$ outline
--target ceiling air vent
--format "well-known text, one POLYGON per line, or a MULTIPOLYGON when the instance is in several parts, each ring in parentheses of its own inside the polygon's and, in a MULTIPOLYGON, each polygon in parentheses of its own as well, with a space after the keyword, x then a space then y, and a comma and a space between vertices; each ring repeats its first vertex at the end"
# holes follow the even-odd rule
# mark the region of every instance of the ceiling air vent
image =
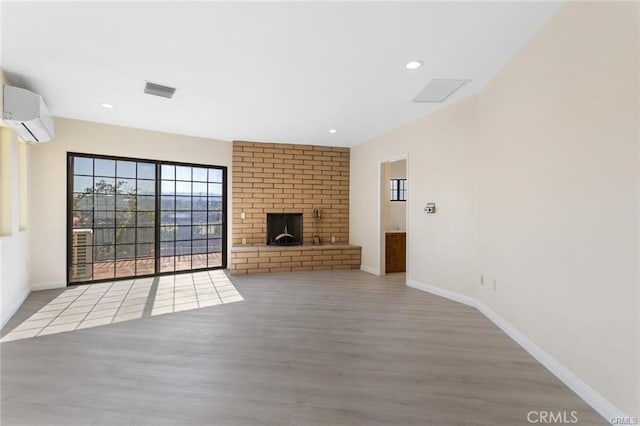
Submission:
POLYGON ((436 103, 444 101, 463 85, 470 80, 440 79, 432 79, 427 85, 415 98, 413 102, 432 102, 436 103))
POLYGON ((158 96, 166 98, 172 98, 173 94, 174 94, 176 89, 171 87, 161 85, 149 82, 147 82, 145 86, 144 92, 147 94, 158 96))

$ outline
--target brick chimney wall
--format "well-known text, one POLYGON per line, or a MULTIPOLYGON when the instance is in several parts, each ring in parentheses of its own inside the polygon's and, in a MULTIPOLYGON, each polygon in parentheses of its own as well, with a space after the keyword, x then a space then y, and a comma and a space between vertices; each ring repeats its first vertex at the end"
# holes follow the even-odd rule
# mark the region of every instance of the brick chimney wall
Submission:
POLYGON ((337 244, 348 244, 349 232, 349 148, 233 141, 232 189, 233 209, 233 246, 240 246, 244 237, 248 246, 266 244, 266 214, 287 212, 296 213, 303 213, 303 245, 312 244, 315 231, 312 215, 313 209, 319 209, 321 216, 319 223, 320 235, 324 244, 329 244, 333 235, 337 244), (241 219, 241 212, 245 212, 245 219, 241 219))

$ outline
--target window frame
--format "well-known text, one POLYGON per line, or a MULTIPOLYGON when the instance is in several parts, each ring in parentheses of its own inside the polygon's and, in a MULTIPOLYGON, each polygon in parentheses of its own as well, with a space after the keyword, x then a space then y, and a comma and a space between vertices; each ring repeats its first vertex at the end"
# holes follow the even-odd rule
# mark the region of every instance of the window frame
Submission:
POLYGON ((390 181, 390 194, 389 198, 391 202, 407 202, 407 178, 391 178, 390 181))

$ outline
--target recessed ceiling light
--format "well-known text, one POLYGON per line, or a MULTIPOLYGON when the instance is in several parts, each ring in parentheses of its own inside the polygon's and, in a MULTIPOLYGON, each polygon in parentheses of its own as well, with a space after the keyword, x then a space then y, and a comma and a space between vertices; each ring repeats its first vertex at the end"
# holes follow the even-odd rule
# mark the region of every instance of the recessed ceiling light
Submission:
POLYGON ((423 64, 423 62, 419 60, 412 60, 405 65, 406 68, 410 70, 414 70, 420 68, 423 64))
POLYGON ((335 129, 330 129, 329 132, 329 134, 336 134, 337 132, 337 130, 335 129))
POLYGON ((107 103, 102 103, 101 106, 106 109, 113 109, 115 105, 107 103))

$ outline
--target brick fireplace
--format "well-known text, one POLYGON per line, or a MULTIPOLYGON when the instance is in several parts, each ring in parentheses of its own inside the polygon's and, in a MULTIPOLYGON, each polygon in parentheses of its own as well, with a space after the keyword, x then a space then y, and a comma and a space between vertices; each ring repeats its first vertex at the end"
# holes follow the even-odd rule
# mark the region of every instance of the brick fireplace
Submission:
POLYGON ((266 240, 267 245, 282 246, 303 245, 302 223, 303 215, 300 213, 267 213, 266 240))
POLYGON ((360 267, 360 248, 348 245, 349 229, 349 148, 235 141, 233 145, 232 191, 233 207, 232 271, 236 273, 280 271, 284 269, 293 270, 347 268, 360 267), (298 250, 312 250, 314 253, 297 254, 300 259, 293 261, 291 255, 282 254, 288 247, 278 248, 266 245, 267 225, 267 214, 301 214, 303 247, 297 246, 298 250), (263 255, 258 262, 260 251, 263 255), (254 262, 246 261, 253 258, 254 262))

